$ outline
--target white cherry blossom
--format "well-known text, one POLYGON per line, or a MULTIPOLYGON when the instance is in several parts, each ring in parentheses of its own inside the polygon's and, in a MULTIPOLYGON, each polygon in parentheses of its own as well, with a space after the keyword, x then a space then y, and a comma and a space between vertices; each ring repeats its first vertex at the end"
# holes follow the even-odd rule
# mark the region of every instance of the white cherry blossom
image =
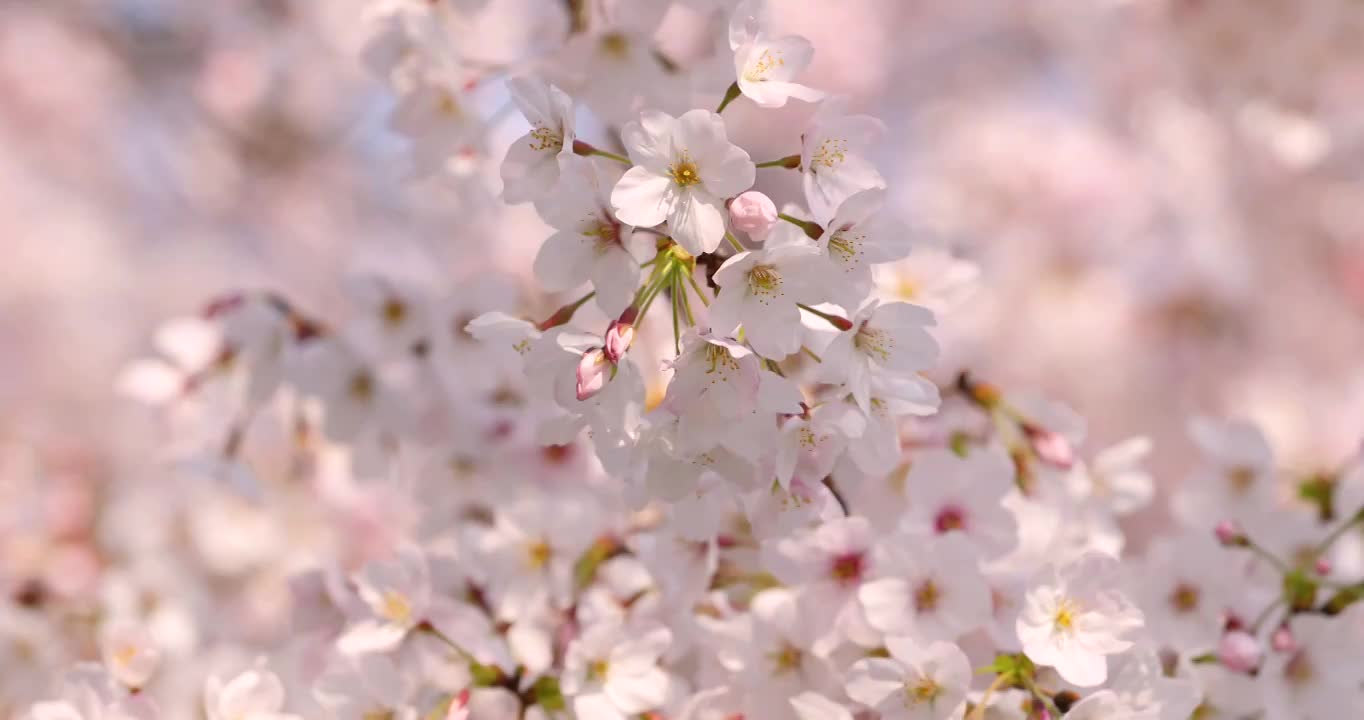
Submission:
POLYGON ((717 114, 702 110, 692 110, 678 117, 655 111, 644 111, 638 120, 627 124, 622 131, 622 138, 633 166, 623 176, 611 193, 611 201, 619 221, 638 227, 655 227, 667 221, 670 236, 692 255, 715 251, 726 233, 725 199, 736 196, 753 185, 755 168, 747 153, 728 141, 723 120, 717 114))

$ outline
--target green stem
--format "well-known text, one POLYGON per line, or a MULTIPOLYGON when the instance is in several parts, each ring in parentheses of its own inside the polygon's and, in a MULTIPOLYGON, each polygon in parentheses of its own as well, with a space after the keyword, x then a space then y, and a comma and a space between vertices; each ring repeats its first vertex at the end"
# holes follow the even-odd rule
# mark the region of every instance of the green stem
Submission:
POLYGON ((726 230, 725 237, 733 247, 737 253, 742 253, 747 251, 744 247, 731 232, 727 231, 726 230))
POLYGON ((538 325, 539 330, 544 331, 565 324, 571 320, 573 316, 580 307, 595 296, 595 291, 591 291, 577 300, 556 310, 551 316, 538 325))
POLYGON ((698 283, 697 283, 693 274, 689 272, 687 274, 687 278, 693 289, 696 293, 704 306, 709 307, 709 302, 698 283))
POLYGON ((686 322, 688 327, 693 327, 695 323, 692 310, 690 306, 690 301, 685 286, 682 281, 680 274, 687 272, 684 267, 679 273, 676 284, 676 292, 680 295, 684 312, 686 322))
POLYGON ((681 331, 679 319, 679 306, 682 301, 681 296, 682 296, 680 280, 675 274, 670 275, 671 283, 671 305, 673 329, 675 349, 675 353, 680 355, 680 337, 681 331))
POLYGON ((826 313, 804 304, 798 304, 798 307, 827 321, 839 330, 844 331, 851 329, 852 325, 851 321, 845 318, 826 313))
POLYGON ((1318 545, 1314 551, 1314 555, 1320 555, 1325 552, 1345 533, 1355 526, 1364 521, 1364 510, 1360 510, 1348 521, 1343 523, 1329 534, 1318 545))
POLYGON ((779 213, 779 218, 800 228, 806 235, 812 239, 818 239, 823 235, 824 230, 818 223, 802 220, 785 213, 779 213))
POLYGON ((727 88, 725 95, 715 112, 718 114, 722 113, 729 104, 740 96, 741 91, 736 81, 727 88))
POLYGON ((469 662, 476 662, 473 656, 429 622, 423 622, 417 626, 417 630, 431 635, 442 641, 464 659, 469 662))
POLYGON ((1287 574, 1290 570, 1286 563, 1263 547, 1248 538, 1247 537, 1245 547, 1249 550, 1269 563, 1281 574, 1287 574))
POLYGON ((1282 598, 1277 598, 1262 610, 1250 626, 1250 630, 1251 634, 1255 634, 1261 626, 1268 618, 1274 610, 1280 606, 1282 602, 1282 598))
POLYGON ((628 166, 632 165, 631 161, 626 157, 622 155, 598 149, 594 149, 591 155, 603 157, 613 160, 628 166))
POLYGON ((796 154, 777 159, 756 164, 755 168, 776 168, 799 169, 801 165, 801 156, 796 154))
POLYGON ((1033 697, 1044 704, 1053 719, 1061 718, 1062 714, 1056 706, 1052 698, 1044 693, 1031 678, 1023 677, 1024 684, 1033 697))
POLYGON ((1003 687, 1007 684, 1007 680, 1006 676, 1001 674, 991 683, 983 693, 979 702, 972 711, 970 720, 983 720, 988 704, 994 693, 1003 687))
POLYGON ((632 162, 625 156, 600 149, 582 140, 575 140, 572 145, 572 149, 575 154, 582 156, 599 156, 608 158, 616 161, 622 163, 627 166, 631 166, 632 162))

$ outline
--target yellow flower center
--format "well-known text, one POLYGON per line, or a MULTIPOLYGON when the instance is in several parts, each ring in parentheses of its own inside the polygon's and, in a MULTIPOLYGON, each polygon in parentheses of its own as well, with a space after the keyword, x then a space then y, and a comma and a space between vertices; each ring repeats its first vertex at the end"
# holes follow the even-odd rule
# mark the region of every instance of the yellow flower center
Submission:
POLYGON ((1054 612, 1053 623, 1055 630, 1068 632, 1074 629, 1075 617, 1079 610, 1076 604, 1072 601, 1068 599, 1063 599, 1057 606, 1054 612))
POLYGON ((1190 612, 1198 609, 1200 598, 1200 594, 1197 587, 1185 583, 1181 583, 1176 586, 1169 599, 1172 607, 1181 612, 1190 612))
POLYGON ((395 327, 401 324, 405 319, 407 312, 407 307, 402 301, 396 298, 390 298, 382 305, 381 314, 384 322, 391 327, 395 327))
POLYGON ((538 570, 544 568, 548 563, 552 556, 552 549, 550 545, 543 540, 536 540, 528 545, 526 549, 526 561, 529 568, 533 570, 538 570))
POLYGON ((122 667, 127 667, 133 662, 138 653, 137 648, 132 645, 123 645, 116 650, 113 654, 113 659, 116 664, 122 667))
POLYGON ((732 370, 737 370, 739 367, 739 363, 729 352, 727 348, 719 345, 707 344, 705 349, 706 359, 710 365, 707 374, 719 372, 723 373, 732 370))
POLYGON ((563 148, 564 139, 561 134, 541 125, 536 125, 530 132, 531 140, 529 145, 532 150, 539 151, 552 151, 557 152, 563 148))
POLYGON ((628 37, 621 33, 610 33, 603 36, 600 41, 600 47, 602 52, 606 55, 616 60, 625 60, 628 56, 630 46, 630 42, 628 37))
POLYGON ((374 392, 374 381, 372 376, 366 371, 359 371, 351 379, 348 390, 351 397, 358 402, 368 402, 373 398, 374 392))
POLYGON ((845 161, 848 145, 845 140, 834 138, 825 138, 811 155, 811 169, 815 171, 820 167, 832 170, 845 161))
POLYGON ((917 612, 930 612, 936 609, 941 598, 941 591, 932 580, 926 580, 917 587, 914 594, 914 605, 917 612))
POLYGON ((751 82, 757 82, 765 80, 767 75, 775 68, 784 65, 784 60, 779 53, 774 55, 771 50, 764 50, 757 60, 748 66, 744 74, 744 79, 751 82))
POLYGON ((894 347, 894 342, 888 334, 882 331, 868 327, 864 324, 856 332, 854 339, 854 346, 862 353, 873 357, 883 362, 887 361, 889 357, 889 350, 894 347))
POLYGON ((599 659, 591 662, 588 667, 588 680, 604 682, 609 671, 609 663, 605 660, 599 659))
POLYGON ((620 230, 618 224, 601 220, 595 220, 590 222, 582 234, 586 237, 593 239, 595 252, 600 255, 613 247, 620 245, 620 230))
POLYGON ((437 102, 437 109, 442 114, 455 117, 461 115, 462 111, 460 104, 454 95, 448 92, 442 92, 437 102))
POLYGON ((780 294, 782 279, 781 275, 774 267, 766 265, 757 265, 749 270, 747 279, 751 295, 771 295, 780 294))
POLYGON ((925 703, 932 703, 938 696, 942 694, 942 687, 931 678, 921 678, 914 684, 910 686, 906 686, 906 692, 910 704, 915 705, 925 703))
POLYGON ((396 624, 405 625, 412 619, 412 610, 408 599, 401 593, 394 591, 385 591, 382 596, 380 614, 385 619, 396 624))
POLYGON ((1244 495, 1250 491, 1256 480, 1256 472, 1251 468, 1242 466, 1233 468, 1227 473, 1227 479, 1234 493, 1238 495, 1244 495))
POLYGON ((681 159, 669 168, 669 173, 676 184, 682 187, 685 187, 697 184, 701 182, 697 165, 684 153, 681 159))
POLYGON ((775 674, 782 674, 796 670, 801 665, 801 654, 800 650, 789 645, 784 645, 781 649, 770 654, 769 656, 773 664, 775 674))

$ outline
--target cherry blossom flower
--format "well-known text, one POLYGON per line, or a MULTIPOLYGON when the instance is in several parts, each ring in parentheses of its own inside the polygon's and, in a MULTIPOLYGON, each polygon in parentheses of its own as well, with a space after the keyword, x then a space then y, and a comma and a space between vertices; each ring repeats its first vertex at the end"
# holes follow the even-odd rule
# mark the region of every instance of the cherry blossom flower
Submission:
POLYGON ((721 288, 718 299, 711 305, 710 316, 713 329, 727 335, 742 324, 745 338, 758 354, 768 358, 779 359, 798 351, 802 338, 801 313, 797 304, 818 301, 820 294, 818 255, 814 246, 807 243, 783 245, 735 254, 716 271, 714 280, 721 288))
POLYGON ((900 534, 888 536, 878 544, 878 570, 883 576, 866 584, 859 590, 858 597, 868 622, 874 627, 890 635, 908 635, 926 642, 940 640, 953 641, 969 632, 985 625, 990 615, 990 592, 978 567, 979 560, 971 545, 960 536, 953 534, 925 542, 921 537, 900 534))
POLYGON ((671 641, 671 633, 665 628, 659 627, 640 634, 628 633, 620 623, 605 621, 586 629, 569 647, 564 663, 563 693, 571 698, 575 715, 586 720, 619 720, 658 708, 666 699, 669 681, 666 673, 657 666, 658 659, 671 641))
POLYGON ((354 577, 358 595, 368 609, 369 616, 356 620, 338 641, 338 648, 347 653, 383 652, 396 648, 417 625, 425 620, 430 601, 430 585, 429 570, 425 556, 418 547, 403 547, 394 559, 371 563, 354 577))
POLYGON ((204 710, 209 720, 297 720, 298 716, 282 712, 285 700, 285 689, 281 679, 266 668, 263 661, 258 661, 255 667, 247 670, 224 682, 216 676, 210 676, 206 682, 204 693, 204 710))
POLYGON ((609 315, 618 315, 628 306, 638 287, 640 255, 652 250, 652 242, 645 246, 634 240, 633 228, 618 221, 611 212, 610 193, 622 174, 619 164, 597 159, 574 158, 563 161, 564 187, 543 203, 545 219, 557 229, 541 247, 534 264, 536 276, 545 288, 552 291, 570 290, 590 280, 599 307, 609 315))
POLYGON ((881 121, 865 115, 846 115, 846 99, 830 98, 822 103, 803 134, 800 158, 803 184, 806 201, 816 216, 831 217, 847 199, 864 190, 885 187, 885 180, 866 156, 871 144, 884 134, 885 128, 881 121))
POLYGON ((753 185, 755 168, 747 153, 727 140, 724 124, 719 115, 701 110, 692 110, 676 118, 658 111, 647 111, 623 128, 622 137, 633 165, 616 185, 611 194, 611 201, 619 221, 638 227, 655 227, 667 221, 670 236, 692 255, 715 251, 726 233, 724 200, 737 195, 753 185))
POLYGON ((872 299, 851 318, 852 328, 836 336, 825 351, 821 368, 828 379, 842 379, 864 413, 870 409, 871 386, 874 375, 881 372, 912 372, 929 368, 938 356, 938 344, 925 328, 934 324, 933 313, 923 308, 905 303, 882 304, 872 299))
POLYGON ((532 77, 518 77, 508 81, 507 86, 513 101, 531 126, 530 130, 511 145, 501 167, 504 200, 511 203, 541 200, 553 192, 560 182, 561 168, 572 155, 575 136, 575 121, 572 100, 557 87, 532 77))
POLYGON ((885 639, 890 658, 870 658, 857 661, 848 669, 846 691, 851 698, 871 708, 888 720, 943 720, 960 717, 971 682, 971 667, 964 653, 951 642, 939 642, 923 645, 907 637, 894 636, 885 639))
POLYGON ((1068 682, 1081 687, 1101 685, 1108 677, 1107 656, 1125 651, 1133 645, 1126 637, 1142 623, 1142 613, 1111 587, 1117 567, 1116 561, 1108 556, 1093 552, 1064 567, 1054 568, 1049 578, 1033 586, 1026 595, 1024 607, 1017 621, 1017 631, 1026 655, 1037 664, 1052 666, 1068 682))
POLYGON ((823 92, 792 82, 809 64, 813 55, 813 47, 807 39, 798 36, 770 37, 766 31, 768 11, 765 0, 746 0, 735 9, 731 20, 729 33, 731 49, 735 52, 734 62, 738 89, 764 109, 782 107, 791 98, 813 103, 823 98, 823 92))

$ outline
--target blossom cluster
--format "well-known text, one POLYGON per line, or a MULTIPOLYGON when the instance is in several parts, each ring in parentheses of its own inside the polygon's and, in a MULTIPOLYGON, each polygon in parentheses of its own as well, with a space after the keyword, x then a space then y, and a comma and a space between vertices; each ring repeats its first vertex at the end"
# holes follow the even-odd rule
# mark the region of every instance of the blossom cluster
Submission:
MULTIPOLYGON (((935 381, 941 353, 933 331, 973 272, 896 219, 874 153, 885 124, 805 82, 815 48, 805 38, 781 34, 762 0, 546 4, 542 31, 564 39, 537 57, 491 60, 450 44, 451 28, 474 18, 480 2, 391 0, 374 5, 364 60, 394 91, 391 128, 409 141, 414 177, 447 180, 456 194, 480 180, 492 135, 480 94, 503 92, 526 123, 496 166, 503 203, 529 205, 548 229, 531 268, 542 293, 530 299, 493 274, 449 283, 413 272, 356 271, 341 282, 351 312, 341 319, 318 317, 278 292, 243 291, 212 299, 199 315, 167 323, 156 336, 161 356, 130 366, 119 388, 165 413, 174 436, 167 458, 178 475, 211 485, 228 508, 278 507, 334 531, 330 540, 279 564, 290 577, 286 641, 206 678, 194 694, 209 720, 390 719, 900 720, 1307 719, 1351 717, 1364 712, 1364 533, 1364 458, 1307 478, 1285 477, 1260 429, 1242 421, 1195 418, 1188 431, 1203 460, 1168 503, 1174 529, 1138 553, 1128 548, 1120 520, 1156 502, 1143 436, 1086 453, 1084 420, 1066 405, 962 371, 935 381), (741 104, 757 114, 796 103, 812 106, 793 146, 757 159, 729 134, 724 112, 741 104), (714 50, 684 63, 653 41, 666 12, 700 17, 714 50), (781 206, 754 188, 763 174, 798 176, 801 201, 781 206), (904 265, 929 276, 915 303, 895 299, 904 265)), ((97 615, 100 660, 73 668, 58 695, 27 710, 33 720, 178 717, 157 702, 174 622, 139 598, 113 592, 97 615)), ((182 530, 196 540, 244 530, 228 516, 182 530)), ((251 549, 246 537, 220 555, 223 567, 251 549)))

